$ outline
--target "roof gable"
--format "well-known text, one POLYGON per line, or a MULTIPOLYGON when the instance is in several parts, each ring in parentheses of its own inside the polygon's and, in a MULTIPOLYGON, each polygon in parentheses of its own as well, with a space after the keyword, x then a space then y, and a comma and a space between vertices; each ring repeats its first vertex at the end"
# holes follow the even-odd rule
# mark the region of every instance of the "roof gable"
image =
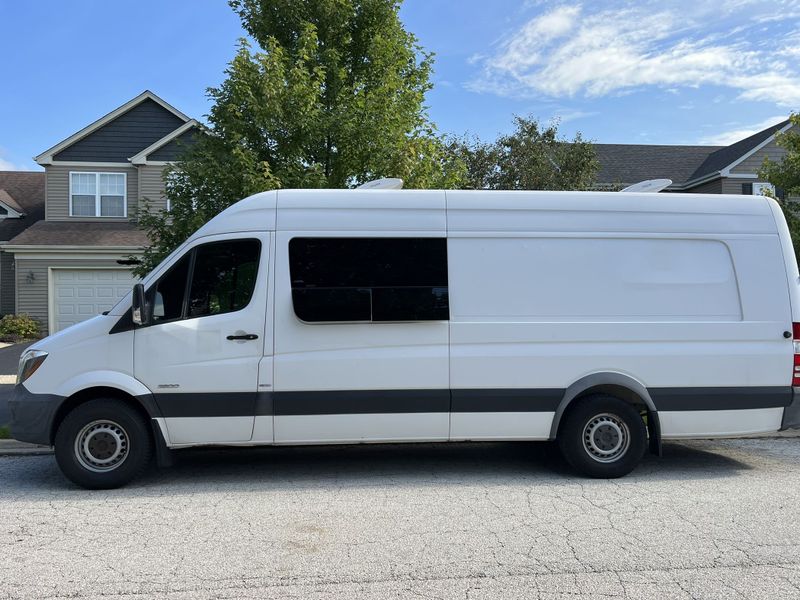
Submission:
POLYGON ((188 117, 148 90, 138 96, 35 158, 38 163, 44 165, 59 161, 126 163, 129 158, 189 121, 188 117))
POLYGON ((153 163, 167 162, 176 160, 184 149, 194 144, 195 138, 201 127, 199 123, 193 119, 183 125, 157 141, 130 158, 130 162, 135 165, 153 163))
POLYGON ((24 216, 24 211, 12 196, 4 189, 0 188, 0 205, 7 210, 10 217, 12 212, 14 217, 24 216))
POLYGON ((754 134, 731 145, 722 148, 709 155, 707 159, 700 165, 689 179, 695 180, 713 173, 719 172, 734 165, 770 141, 776 133, 790 125, 789 119, 754 134))
POLYGON ((39 220, 44 219, 45 207, 45 172, 0 171, 0 187, 14 202, 21 210, 22 218, 0 219, 0 241, 8 241, 39 220))

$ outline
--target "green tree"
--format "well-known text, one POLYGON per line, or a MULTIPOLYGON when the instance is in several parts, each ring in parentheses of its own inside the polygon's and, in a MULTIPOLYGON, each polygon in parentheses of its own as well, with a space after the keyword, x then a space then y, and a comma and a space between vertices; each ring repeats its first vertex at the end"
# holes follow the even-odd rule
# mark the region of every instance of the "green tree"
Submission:
POLYGON ((450 141, 450 150, 465 164, 467 171, 466 186, 476 189, 577 190, 588 189, 594 182, 599 166, 594 147, 578 133, 571 141, 558 134, 558 122, 552 122, 544 128, 536 118, 515 116, 515 130, 510 134, 501 136, 493 143, 483 142, 476 138, 457 138, 450 141))
POLYGON ((243 39, 220 87, 207 90, 213 104, 207 119, 208 128, 175 166, 168 168, 166 194, 172 206, 170 215, 156 213, 146 202, 138 217, 153 245, 146 251, 138 272, 145 273, 204 223, 235 201, 255 192, 279 188, 343 188, 381 177, 401 177, 408 188, 458 187, 464 178, 464 166, 450 152, 428 118, 423 99, 431 86, 432 55, 422 49, 414 35, 405 30, 398 16, 400 0, 229 0, 257 49, 243 39))
POLYGON ((788 200, 792 197, 796 198, 800 197, 800 113, 791 115, 790 119, 794 127, 786 132, 776 134, 776 144, 786 150, 786 154, 781 161, 774 161, 766 158, 759 172, 759 176, 772 184, 777 189, 782 191, 783 200, 778 200, 785 215, 798 261, 800 261, 800 210, 793 201, 788 200))

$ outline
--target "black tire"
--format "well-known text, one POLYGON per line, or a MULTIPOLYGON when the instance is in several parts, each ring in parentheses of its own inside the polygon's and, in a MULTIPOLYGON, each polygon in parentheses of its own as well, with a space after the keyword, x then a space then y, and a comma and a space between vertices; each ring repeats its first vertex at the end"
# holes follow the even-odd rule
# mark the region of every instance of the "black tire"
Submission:
POLYGON ((569 406, 560 426, 557 439, 563 457, 578 472, 591 478, 619 478, 631 472, 641 461, 647 445, 647 431, 639 411, 629 403, 610 395, 598 394, 579 399, 569 406))
POLYGON ((146 421, 137 410, 120 400, 112 398, 102 398, 89 401, 78 406, 68 413, 59 426, 55 438, 55 457, 62 472, 71 482, 88 489, 111 489, 123 486, 143 473, 150 461, 153 445, 146 421))

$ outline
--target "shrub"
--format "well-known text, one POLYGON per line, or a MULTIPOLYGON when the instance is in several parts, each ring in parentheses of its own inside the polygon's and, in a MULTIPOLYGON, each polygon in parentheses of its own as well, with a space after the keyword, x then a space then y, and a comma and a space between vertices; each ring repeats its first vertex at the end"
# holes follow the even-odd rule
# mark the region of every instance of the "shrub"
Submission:
POLYGON ((3 439, 11 439, 10 427, 6 426, 2 426, 1 428, 0 426, 0 440, 3 439))
POLYGON ((0 321, 0 340, 8 342, 17 342, 28 339, 34 339, 40 337, 40 328, 39 323, 27 314, 20 314, 16 315, 4 315, 0 321))

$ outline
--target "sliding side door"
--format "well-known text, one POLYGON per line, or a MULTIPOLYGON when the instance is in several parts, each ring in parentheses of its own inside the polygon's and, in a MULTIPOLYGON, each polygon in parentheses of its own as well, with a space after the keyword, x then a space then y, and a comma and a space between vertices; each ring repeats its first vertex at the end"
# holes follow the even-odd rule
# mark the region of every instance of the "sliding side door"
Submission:
POLYGON ((447 246, 443 231, 349 232, 343 235, 326 232, 281 232, 277 233, 275 319, 276 332, 274 413, 275 441, 279 443, 325 443, 370 441, 447 440, 449 433, 448 320, 447 246))

